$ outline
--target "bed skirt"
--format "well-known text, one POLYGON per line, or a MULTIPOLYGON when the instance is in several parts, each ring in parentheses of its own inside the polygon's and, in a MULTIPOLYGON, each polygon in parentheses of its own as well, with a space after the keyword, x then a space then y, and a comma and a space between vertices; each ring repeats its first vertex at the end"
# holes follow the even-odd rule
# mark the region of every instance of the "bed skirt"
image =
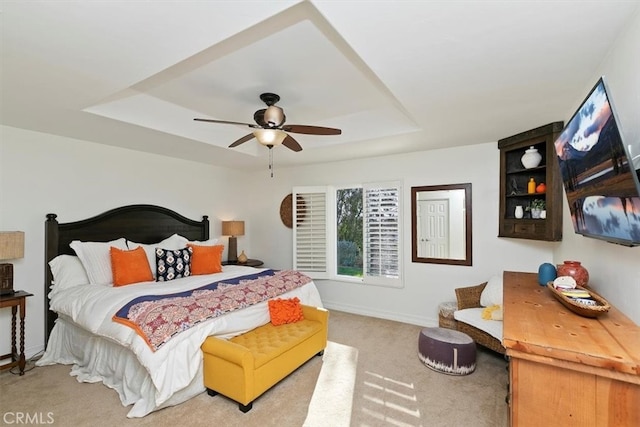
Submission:
POLYGON ((157 403, 157 390, 146 370, 131 351, 109 340, 93 335, 75 324, 67 318, 59 317, 52 331, 47 349, 43 357, 37 362, 37 366, 57 364, 73 365, 70 375, 75 376, 79 382, 86 382, 90 383, 101 382, 117 392, 124 406, 134 405, 126 416, 130 418, 142 417, 156 410, 182 403, 205 391, 202 376, 202 363, 198 368, 198 373, 189 385, 175 393, 166 401, 157 403), (121 378, 128 378, 123 382, 121 378), (104 363, 106 359, 110 363, 104 363))

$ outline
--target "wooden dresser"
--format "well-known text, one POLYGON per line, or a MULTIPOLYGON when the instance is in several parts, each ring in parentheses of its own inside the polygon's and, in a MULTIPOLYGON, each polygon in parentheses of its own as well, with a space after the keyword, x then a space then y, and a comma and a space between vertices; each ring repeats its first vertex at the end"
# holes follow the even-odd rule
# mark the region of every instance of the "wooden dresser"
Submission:
POLYGON ((640 426, 640 328, 622 313, 614 308, 598 318, 585 318, 570 311, 552 297, 549 290, 538 285, 536 273, 504 272, 504 309, 503 342, 509 357, 509 394, 510 426, 599 426, 640 426))

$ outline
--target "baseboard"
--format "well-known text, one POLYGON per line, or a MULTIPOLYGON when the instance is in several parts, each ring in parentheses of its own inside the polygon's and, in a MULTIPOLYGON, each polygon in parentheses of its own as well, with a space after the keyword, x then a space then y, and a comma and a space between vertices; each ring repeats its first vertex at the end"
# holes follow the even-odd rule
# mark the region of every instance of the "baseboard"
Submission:
POLYGON ((370 307, 356 306, 328 300, 323 300, 323 306, 329 310, 335 310, 349 313, 384 319, 426 327, 434 327, 438 326, 438 318, 434 317, 420 316, 413 316, 394 312, 372 309, 370 307))
POLYGON ((25 357, 28 361, 29 360, 35 356, 41 356, 44 352, 44 346, 40 345, 40 346, 31 347, 29 348, 25 348, 25 357))
MULTIPOLYGON (((25 357, 26 361, 25 372, 33 368, 33 363, 35 363, 35 360, 31 360, 36 356, 41 357, 44 350, 42 346, 37 347, 25 348, 25 357)), ((10 358, 9 360, 4 361, 0 361, 0 366, 7 364, 11 362, 10 358)), ((14 373, 18 373, 18 367, 14 367, 10 370, 14 373)))

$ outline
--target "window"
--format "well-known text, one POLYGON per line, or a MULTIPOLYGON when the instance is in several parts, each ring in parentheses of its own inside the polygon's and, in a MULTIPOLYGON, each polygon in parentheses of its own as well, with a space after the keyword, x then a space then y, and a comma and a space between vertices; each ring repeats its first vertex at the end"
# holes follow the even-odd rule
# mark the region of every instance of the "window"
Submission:
POLYGON ((363 193, 361 187, 353 188, 340 188, 336 190, 336 242, 336 273, 339 276, 354 277, 363 277, 363 255, 364 251, 363 228, 363 193))
POLYGON ((400 279, 400 249, 401 245, 400 238, 400 186, 385 185, 387 186, 364 186, 365 215, 364 223, 365 257, 365 274, 369 279, 369 283, 380 284, 388 284, 400 279))
POLYGON ((389 182, 339 187, 297 187, 293 191, 296 202, 294 213, 294 268, 302 271, 314 278, 327 278, 398 287, 402 286, 401 267, 401 188, 399 182, 389 182))

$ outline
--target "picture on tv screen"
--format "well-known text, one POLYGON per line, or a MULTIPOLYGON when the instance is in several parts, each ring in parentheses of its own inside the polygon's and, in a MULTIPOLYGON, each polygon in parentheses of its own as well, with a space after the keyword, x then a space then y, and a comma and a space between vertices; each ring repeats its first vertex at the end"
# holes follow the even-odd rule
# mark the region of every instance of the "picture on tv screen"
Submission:
POLYGON ((640 196, 636 174, 633 164, 629 161, 602 77, 569 122, 554 144, 574 227, 576 233, 627 245, 640 245, 640 196))

